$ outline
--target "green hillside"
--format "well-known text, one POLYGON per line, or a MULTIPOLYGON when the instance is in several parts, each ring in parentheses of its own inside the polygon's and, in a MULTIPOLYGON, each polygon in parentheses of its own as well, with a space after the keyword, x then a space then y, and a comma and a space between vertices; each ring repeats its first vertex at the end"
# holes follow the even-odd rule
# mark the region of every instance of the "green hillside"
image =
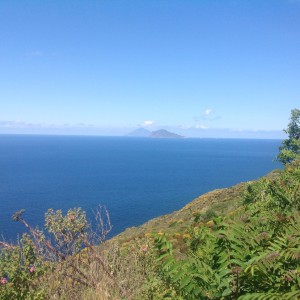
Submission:
POLYGON ((241 183, 232 187, 221 189, 219 189, 212 191, 200 196, 189 203, 181 209, 172 213, 155 218, 138 227, 127 228, 125 231, 113 238, 110 242, 125 242, 140 237, 148 236, 154 233, 164 233, 170 235, 175 235, 179 232, 184 233, 191 226, 196 215, 202 214, 204 219, 208 221, 214 216, 221 214, 225 214, 230 211, 235 209, 242 204, 242 199, 245 188, 248 183, 241 183))

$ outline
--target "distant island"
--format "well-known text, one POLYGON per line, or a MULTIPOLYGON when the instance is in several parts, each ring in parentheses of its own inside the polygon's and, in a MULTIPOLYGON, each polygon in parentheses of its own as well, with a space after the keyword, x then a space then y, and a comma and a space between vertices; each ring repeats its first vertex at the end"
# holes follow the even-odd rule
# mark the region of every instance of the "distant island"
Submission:
POLYGON ((184 137, 175 133, 170 132, 164 129, 161 129, 156 131, 152 131, 152 132, 144 128, 139 128, 127 134, 126 136, 135 137, 141 137, 160 138, 182 138, 184 137))
POLYGON ((135 137, 148 137, 150 136, 152 132, 144 128, 139 128, 127 134, 126 136, 135 137))
POLYGON ((183 136, 173 133, 163 129, 159 129, 161 130, 153 131, 149 137, 154 138, 183 138, 183 136))

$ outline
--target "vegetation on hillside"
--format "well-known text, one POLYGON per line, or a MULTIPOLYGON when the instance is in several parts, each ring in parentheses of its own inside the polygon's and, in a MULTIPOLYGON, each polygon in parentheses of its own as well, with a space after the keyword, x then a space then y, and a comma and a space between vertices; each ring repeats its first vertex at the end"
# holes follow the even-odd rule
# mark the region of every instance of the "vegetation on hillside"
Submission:
POLYGON ((159 237, 156 242, 162 264, 162 271, 166 285, 173 287, 179 299, 300 299, 300 293, 300 202, 300 161, 295 161, 273 180, 265 179, 249 184, 244 197, 245 205, 228 215, 214 218, 209 223, 203 224, 197 217, 194 224, 190 231, 189 250, 185 259, 177 259, 171 243, 164 237, 159 237))
POLYGON ((289 137, 282 144, 278 158, 285 166, 283 170, 279 170, 258 180, 226 189, 213 191, 196 199, 178 212, 152 220, 139 228, 130 229, 109 241, 103 242, 111 227, 108 212, 102 207, 96 215, 96 228, 88 224, 85 213, 80 209, 72 209, 64 216, 61 211, 49 209, 45 216, 45 227, 44 231, 33 228, 25 221, 23 210, 14 214, 13 219, 23 224, 28 230, 28 234, 24 234, 16 245, 0 241, 0 299, 161 299, 183 300, 206 299, 272 300, 291 299, 300 299, 300 155, 299 151, 300 129, 299 122, 300 111, 293 109, 287 131, 289 137))
POLYGON ((277 157, 278 160, 284 164, 290 163, 292 161, 298 157, 299 157, 300 153, 300 110, 294 108, 291 112, 290 122, 287 127, 288 128, 283 131, 288 135, 288 138, 283 141, 282 146, 281 145, 279 154, 277 157))

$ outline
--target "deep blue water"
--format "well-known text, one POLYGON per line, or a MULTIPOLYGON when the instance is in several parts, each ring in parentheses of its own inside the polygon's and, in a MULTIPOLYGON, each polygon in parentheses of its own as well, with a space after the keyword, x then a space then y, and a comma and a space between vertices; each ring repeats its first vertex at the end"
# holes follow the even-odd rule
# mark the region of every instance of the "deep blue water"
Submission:
POLYGON ((230 186, 240 182, 255 179, 281 166, 273 162, 280 144, 280 140, 205 139, 160 139, 113 137, 0 135, 0 233, 7 239, 13 239, 23 230, 22 225, 11 221, 11 216, 15 211, 25 208, 27 213, 23 216, 32 224, 42 226, 44 214, 48 208, 61 209, 65 212, 68 208, 81 207, 89 213, 100 204, 106 205, 109 210, 114 229, 112 234, 117 234, 127 227, 139 225, 154 217, 179 209, 199 195, 211 190, 230 186))

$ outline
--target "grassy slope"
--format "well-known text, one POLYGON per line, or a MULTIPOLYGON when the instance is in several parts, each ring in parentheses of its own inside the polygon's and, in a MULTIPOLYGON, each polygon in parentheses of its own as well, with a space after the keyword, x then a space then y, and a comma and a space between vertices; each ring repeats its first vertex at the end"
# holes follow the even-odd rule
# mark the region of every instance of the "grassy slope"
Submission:
POLYGON ((241 205, 241 199, 247 183, 240 183, 236 185, 228 188, 214 190, 198 197, 189 203, 181 209, 170 214, 164 215, 150 220, 141 226, 128 228, 126 230, 110 240, 110 241, 124 243, 137 238, 141 238, 149 235, 152 233, 156 233, 163 232, 170 236, 175 236, 184 233, 189 228, 193 221, 196 214, 201 213, 208 222, 210 213, 211 211, 217 215, 221 214, 225 214, 235 209, 241 205), (205 216, 207 213, 207 219, 205 216))
MULTIPOLYGON (((148 237, 153 233, 164 233, 171 237, 177 238, 185 234, 193 222, 196 215, 199 214, 203 215, 202 221, 209 221, 215 216, 227 214, 243 204, 241 201, 244 195, 245 189, 249 182, 243 182, 228 188, 217 189, 204 194, 196 198, 179 210, 150 220, 142 225, 137 227, 132 227, 128 228, 123 232, 111 239, 110 242, 116 242, 122 244, 138 238, 148 237)), ((265 176, 265 177, 272 178, 281 170, 275 170, 265 176)))

